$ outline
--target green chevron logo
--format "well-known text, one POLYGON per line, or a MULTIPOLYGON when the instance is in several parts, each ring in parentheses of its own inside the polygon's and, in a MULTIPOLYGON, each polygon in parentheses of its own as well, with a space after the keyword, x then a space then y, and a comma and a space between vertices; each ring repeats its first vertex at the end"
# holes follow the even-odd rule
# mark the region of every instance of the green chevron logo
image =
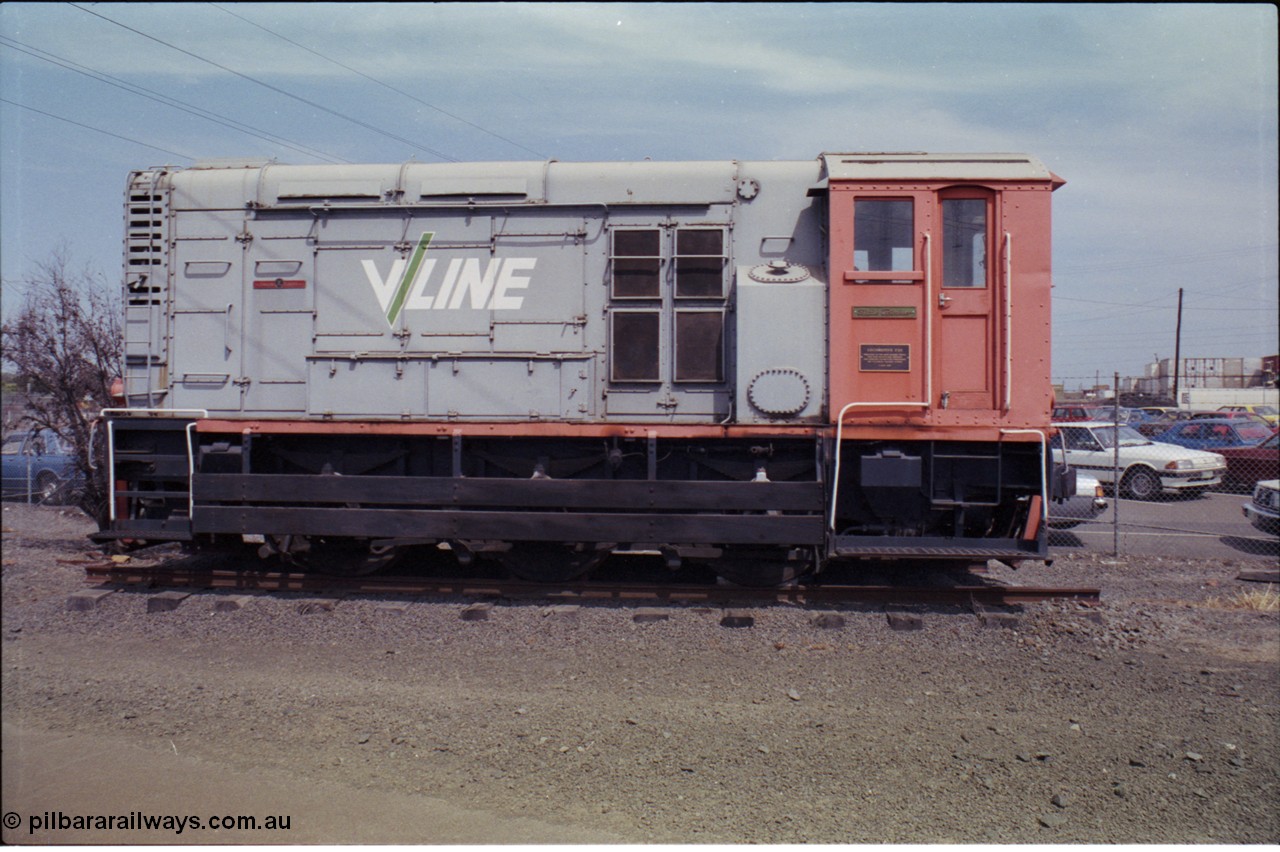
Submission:
POLYGON ((421 266, 428 247, 434 236, 434 232, 424 232, 421 237, 392 296, 390 304, 385 311, 389 324, 394 327, 408 297, 411 288, 421 266))

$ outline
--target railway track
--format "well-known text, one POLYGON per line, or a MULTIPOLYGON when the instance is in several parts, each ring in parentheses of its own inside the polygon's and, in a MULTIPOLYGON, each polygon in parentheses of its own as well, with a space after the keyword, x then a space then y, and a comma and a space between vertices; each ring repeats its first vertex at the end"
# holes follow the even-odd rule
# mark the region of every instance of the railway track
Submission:
POLYGON ((91 584, 153 589, 195 589, 273 592, 301 592, 330 595, 381 595, 419 597, 617 602, 682 604, 761 605, 780 602, 806 604, 868 603, 886 605, 923 604, 950 605, 1011 606, 1053 599, 1073 600, 1086 606, 1099 603, 1100 589, 1085 587, 1016 586, 993 584, 930 585, 799 583, 780 587, 754 588, 699 583, 582 581, 547 584, 505 579, 393 576, 339 577, 302 573, 245 571, 175 565, 134 566, 109 563, 86 566, 86 580, 91 584))

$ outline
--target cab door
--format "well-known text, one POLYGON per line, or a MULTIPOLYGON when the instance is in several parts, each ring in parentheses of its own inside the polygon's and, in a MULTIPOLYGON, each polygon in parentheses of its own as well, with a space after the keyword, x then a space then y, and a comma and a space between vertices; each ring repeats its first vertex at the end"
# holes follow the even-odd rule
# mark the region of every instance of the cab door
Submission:
POLYGON ((938 195, 939 231, 933 262, 934 287, 933 304, 935 333, 933 403, 942 410, 992 410, 997 406, 998 362, 997 316, 997 252, 992 223, 997 221, 994 194, 983 189, 945 190, 938 195))

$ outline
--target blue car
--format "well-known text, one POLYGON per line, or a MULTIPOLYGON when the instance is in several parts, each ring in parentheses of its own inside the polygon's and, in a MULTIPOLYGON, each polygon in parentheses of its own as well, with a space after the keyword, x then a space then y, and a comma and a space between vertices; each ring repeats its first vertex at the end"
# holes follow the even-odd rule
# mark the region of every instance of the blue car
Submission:
POLYGON ((1219 419, 1196 419, 1176 423, 1166 431, 1151 437, 1156 441, 1194 449, 1214 451, 1220 449, 1258 445, 1274 433, 1265 423, 1238 419, 1219 419))
POLYGON ((50 430, 16 432, 6 437, 0 450, 3 463, 3 496, 5 500, 16 499, 38 503, 60 503, 69 501, 81 487, 83 480, 77 468, 74 453, 70 445, 50 430))

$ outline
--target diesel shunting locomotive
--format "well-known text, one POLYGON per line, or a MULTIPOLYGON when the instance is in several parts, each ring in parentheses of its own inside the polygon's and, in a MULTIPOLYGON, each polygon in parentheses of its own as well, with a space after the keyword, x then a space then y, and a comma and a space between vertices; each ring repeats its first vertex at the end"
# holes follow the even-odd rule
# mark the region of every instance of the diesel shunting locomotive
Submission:
POLYGON ((1012 561, 1045 557, 1047 504, 1071 485, 1050 460, 1050 200, 1062 181, 1035 158, 1013 154, 830 153, 804 162, 535 162, 306 166, 224 161, 137 171, 128 180, 125 204, 125 371, 121 406, 103 412, 111 502, 99 539, 243 546, 321 571, 372 572, 415 545, 434 545, 463 559, 494 559, 519 577, 556 581, 586 573, 613 552, 660 552, 674 569, 694 562, 738 583, 771 584, 848 560, 1012 561))

